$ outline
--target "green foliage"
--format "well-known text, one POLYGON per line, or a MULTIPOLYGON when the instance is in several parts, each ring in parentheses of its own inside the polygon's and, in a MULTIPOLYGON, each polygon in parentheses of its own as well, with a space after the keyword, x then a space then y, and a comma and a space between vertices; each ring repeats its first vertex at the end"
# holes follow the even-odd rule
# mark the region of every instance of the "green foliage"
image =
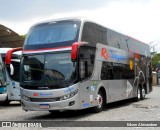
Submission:
POLYGON ((21 35, 20 34, 21 38, 25 39, 27 35, 26 33, 25 35, 21 35))
POLYGON ((158 64, 160 60, 160 54, 155 54, 153 58, 152 59, 152 66, 154 69, 158 67, 158 64))

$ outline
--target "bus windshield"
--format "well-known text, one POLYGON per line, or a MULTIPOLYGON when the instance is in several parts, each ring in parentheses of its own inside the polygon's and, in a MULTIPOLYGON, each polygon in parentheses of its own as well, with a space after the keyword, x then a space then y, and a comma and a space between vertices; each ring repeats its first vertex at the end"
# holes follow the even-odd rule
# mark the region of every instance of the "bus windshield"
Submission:
POLYGON ((5 79, 5 74, 4 69, 1 58, 0 59, 0 86, 3 86, 4 85, 6 80, 5 79))
POLYGON ((25 45, 34 45, 45 44, 56 43, 68 41, 72 41, 76 39, 77 37, 78 30, 79 26, 77 23, 73 22, 54 22, 52 23, 44 24, 37 26, 34 27, 30 30, 25 42, 25 45))
POLYGON ((34 86, 47 86, 61 84, 68 82, 73 82, 75 79, 75 63, 72 62, 70 57, 70 53, 57 53, 53 54, 54 53, 50 54, 39 55, 29 56, 24 56, 22 59, 22 75, 21 84, 25 85, 34 86))

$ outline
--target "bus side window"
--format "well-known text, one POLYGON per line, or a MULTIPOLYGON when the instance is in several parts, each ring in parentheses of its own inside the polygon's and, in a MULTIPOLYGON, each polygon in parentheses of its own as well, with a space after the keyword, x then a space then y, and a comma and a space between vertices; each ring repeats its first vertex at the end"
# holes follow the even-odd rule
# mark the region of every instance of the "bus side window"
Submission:
POLYGON ((85 74, 86 76, 85 72, 86 74, 85 69, 85 62, 81 60, 80 61, 80 79, 85 79, 85 74))
POLYGON ((113 78, 113 70, 111 69, 110 68, 109 64, 107 62, 103 61, 102 63, 101 76, 101 80, 104 80, 111 79, 112 76, 113 78))

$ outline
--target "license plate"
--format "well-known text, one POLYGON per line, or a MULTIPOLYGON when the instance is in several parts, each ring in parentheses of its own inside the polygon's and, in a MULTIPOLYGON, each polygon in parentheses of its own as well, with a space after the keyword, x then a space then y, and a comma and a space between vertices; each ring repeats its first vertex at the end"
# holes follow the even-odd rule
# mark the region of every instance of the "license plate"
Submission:
POLYGON ((41 109, 49 109, 50 108, 49 104, 41 104, 39 105, 41 109))

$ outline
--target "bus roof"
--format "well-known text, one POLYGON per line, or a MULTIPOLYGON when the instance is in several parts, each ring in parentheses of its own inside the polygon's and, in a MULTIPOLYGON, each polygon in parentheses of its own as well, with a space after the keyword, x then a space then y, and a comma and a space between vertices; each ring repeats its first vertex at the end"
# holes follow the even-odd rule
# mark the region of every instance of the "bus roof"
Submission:
POLYGON ((43 24, 52 23, 59 21, 81 21, 84 19, 80 17, 70 17, 68 18, 60 18, 48 20, 40 22, 37 23, 32 26, 31 27, 31 28, 35 26, 38 26, 43 24))
POLYGON ((73 21, 71 20, 76 21, 81 21, 83 25, 85 22, 91 22, 103 27, 104 27, 110 30, 114 31, 127 37, 133 40, 135 40, 139 42, 140 43, 146 44, 148 47, 149 45, 141 41, 126 34, 122 33, 119 32, 109 28, 106 26, 93 21, 93 20, 83 17, 67 17, 65 18, 60 18, 48 20, 44 21, 34 24, 31 28, 35 26, 37 26, 49 23, 53 23, 57 21, 73 21))

